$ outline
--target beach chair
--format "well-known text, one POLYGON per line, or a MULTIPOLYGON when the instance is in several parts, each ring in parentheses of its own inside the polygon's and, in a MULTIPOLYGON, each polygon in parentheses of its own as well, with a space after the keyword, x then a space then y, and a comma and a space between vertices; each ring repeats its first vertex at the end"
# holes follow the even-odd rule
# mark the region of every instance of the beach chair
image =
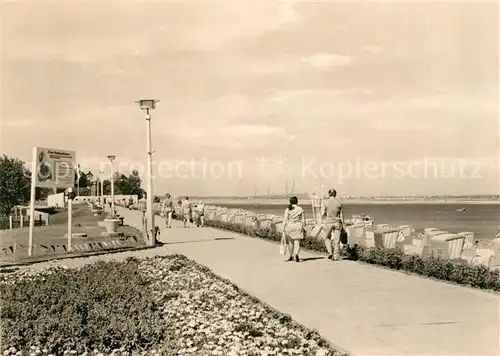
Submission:
POLYGON ((284 232, 284 223, 282 222, 277 222, 279 223, 275 223, 276 232, 280 234, 284 232))
POLYGON ((413 243, 410 245, 405 244, 400 247, 402 247, 402 251, 406 254, 412 254, 416 255, 420 257, 424 257, 428 255, 429 253, 429 245, 425 243, 425 240, 419 239, 414 239, 413 243))
POLYGON ((314 228, 315 223, 312 221, 306 221, 306 227, 305 225, 306 235, 307 237, 311 237, 313 226, 314 228))
POLYGON ((492 269, 496 267, 498 260, 494 250, 485 248, 481 249, 477 248, 474 256, 462 256, 461 258, 469 262, 469 264, 479 266, 483 266, 492 269))
POLYGON ((244 216, 243 225, 247 227, 251 227, 252 226, 254 219, 255 221, 255 216, 250 214, 244 216))
POLYGON ((237 214, 232 216, 231 223, 240 225, 243 224, 244 216, 243 214, 237 214))
POLYGON ((407 225, 401 225, 400 227, 399 225, 399 230, 397 240, 398 243, 401 243, 405 242, 407 238, 409 238, 414 230, 411 226, 407 225))
POLYGON ((360 241, 361 243, 359 244, 363 247, 368 248, 372 248, 376 246, 375 241, 375 236, 374 231, 366 231, 365 234, 364 239, 361 239, 360 241))
POLYGON ((429 247, 430 255, 436 257, 440 257, 448 259, 458 259, 461 257, 464 241, 464 237, 457 234, 446 233, 444 234, 439 234, 435 235, 430 238, 430 245, 429 247))
POLYGON ((398 235, 399 228, 385 227, 380 229, 374 229, 373 233, 374 235, 374 243, 376 247, 381 247, 385 248, 390 249, 396 248, 396 244, 398 235))
POLYGON ((360 223, 361 224, 356 224, 348 226, 345 227, 348 237, 348 245, 351 246, 358 244, 359 245, 364 245, 364 241, 366 237, 366 229, 364 224, 360 223))
POLYGON ((462 232, 458 234, 458 235, 463 237, 464 239, 463 252, 470 250, 474 248, 474 242, 475 233, 473 232, 462 232))
POLYGON ((445 231, 443 231, 437 228, 425 228, 424 231, 424 235, 429 236, 433 236, 439 233, 448 233, 445 231))
POLYGON ((495 269, 500 269, 500 234, 496 234, 498 235, 493 239, 491 243, 492 251, 492 258, 490 262, 490 268, 495 269))
POLYGON ((267 219, 262 219, 257 221, 259 222, 261 228, 264 229, 269 229, 271 226, 272 221, 273 220, 265 218, 267 219))

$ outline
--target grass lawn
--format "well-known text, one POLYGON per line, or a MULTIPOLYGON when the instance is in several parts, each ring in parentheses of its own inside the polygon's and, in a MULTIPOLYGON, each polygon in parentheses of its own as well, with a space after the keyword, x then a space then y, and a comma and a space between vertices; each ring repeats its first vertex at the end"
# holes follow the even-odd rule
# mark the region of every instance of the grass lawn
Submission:
MULTIPOLYGON (((99 235, 106 230, 98 226, 98 222, 103 220, 106 216, 104 212, 101 216, 94 216, 86 204, 73 205, 73 226, 72 233, 87 233, 87 237, 83 238, 73 238, 72 243, 74 245, 92 242, 100 242, 110 240, 99 235)), ((45 250, 38 246, 43 245, 60 245, 67 244, 67 226, 68 216, 67 209, 55 214, 50 217, 51 226, 34 227, 34 255, 44 254, 45 250)), ((26 255, 29 238, 29 227, 7 230, 0 230, 0 249, 11 246, 16 243, 21 256, 26 255)), ((141 231, 129 226, 122 226, 117 230, 127 236, 135 236, 142 240, 141 231)), ((0 260, 4 260, 6 256, 0 256, 0 260)))

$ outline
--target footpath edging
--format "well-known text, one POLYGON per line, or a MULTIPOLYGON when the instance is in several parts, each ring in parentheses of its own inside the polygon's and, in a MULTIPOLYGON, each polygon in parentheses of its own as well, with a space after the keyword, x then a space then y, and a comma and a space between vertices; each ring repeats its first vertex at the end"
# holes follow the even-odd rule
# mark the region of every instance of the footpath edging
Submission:
POLYGON ((149 246, 145 245, 138 247, 118 247, 118 248, 93 251, 82 253, 68 254, 52 256, 41 256, 33 257, 33 259, 25 260, 17 262, 0 262, 0 270, 8 268, 26 266, 40 263, 63 260, 70 259, 86 258, 89 257, 102 255, 145 250, 157 248, 164 246, 159 242, 154 246, 149 246))

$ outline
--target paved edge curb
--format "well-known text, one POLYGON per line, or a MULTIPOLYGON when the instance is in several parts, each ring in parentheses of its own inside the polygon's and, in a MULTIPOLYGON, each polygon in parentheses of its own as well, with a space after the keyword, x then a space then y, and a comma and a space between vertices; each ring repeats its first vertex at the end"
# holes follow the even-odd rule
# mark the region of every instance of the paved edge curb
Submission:
POLYGON ((49 258, 37 260, 32 260, 20 262, 6 263, 0 264, 0 270, 6 269, 12 267, 20 267, 27 266, 40 263, 44 263, 54 261, 65 260, 69 259, 86 258, 96 256, 109 254, 113 254, 125 252, 129 252, 153 249, 165 246, 167 244, 157 242, 155 246, 126 247, 106 250, 91 252, 92 253, 73 255, 66 255, 54 256, 53 258, 49 258))

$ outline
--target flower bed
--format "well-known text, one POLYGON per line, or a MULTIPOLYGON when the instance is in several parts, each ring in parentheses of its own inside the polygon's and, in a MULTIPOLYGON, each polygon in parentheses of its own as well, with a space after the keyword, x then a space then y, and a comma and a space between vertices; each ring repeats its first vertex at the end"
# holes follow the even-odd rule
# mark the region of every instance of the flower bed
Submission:
MULTIPOLYGON (((500 275, 498 270, 491 270, 484 266, 470 265, 466 260, 450 260, 432 257, 421 257, 417 255, 412 255, 404 254, 400 249, 368 248, 364 248, 360 246, 344 249, 344 256, 346 259, 355 260, 367 263, 438 279, 485 290, 500 291, 500 275)), ((258 229, 238 224, 231 223, 212 220, 207 220, 204 225, 219 229, 231 231, 276 242, 281 242, 281 235, 272 229, 258 229)), ((301 246, 306 249, 321 252, 326 252, 324 241, 317 238, 307 237, 301 241, 301 246)))
POLYGON ((132 355, 156 354, 161 355, 277 355, 343 355, 333 351, 317 332, 309 330, 293 322, 289 316, 274 311, 255 299, 243 293, 232 283, 216 276, 211 271, 180 255, 147 259, 130 258, 122 262, 102 262, 77 269, 54 268, 33 273, 24 271, 0 275, 2 351, 4 355, 72 354, 87 355, 93 354, 132 355))

